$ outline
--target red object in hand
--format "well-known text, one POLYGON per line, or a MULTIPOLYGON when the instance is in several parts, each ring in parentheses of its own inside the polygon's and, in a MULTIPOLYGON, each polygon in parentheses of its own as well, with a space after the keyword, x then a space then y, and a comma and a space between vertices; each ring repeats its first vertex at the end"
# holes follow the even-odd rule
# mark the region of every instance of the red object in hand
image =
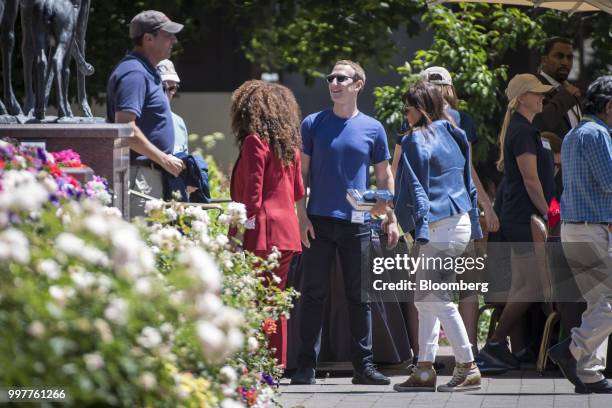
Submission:
POLYGON ((560 221, 560 205, 556 198, 553 198, 550 204, 547 212, 548 222, 548 226, 549 230, 551 230, 555 228, 560 221))

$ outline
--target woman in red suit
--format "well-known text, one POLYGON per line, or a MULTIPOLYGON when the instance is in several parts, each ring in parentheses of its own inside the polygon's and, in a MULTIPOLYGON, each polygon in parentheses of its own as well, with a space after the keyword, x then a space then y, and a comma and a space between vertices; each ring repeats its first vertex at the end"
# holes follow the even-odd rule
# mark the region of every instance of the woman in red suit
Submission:
MULTIPOLYGON (((300 123, 300 111, 292 92, 286 87, 257 80, 246 82, 235 91, 232 97, 231 115, 232 129, 240 150, 240 154, 233 169, 231 180, 231 197, 233 201, 245 204, 248 218, 242 242, 243 248, 263 258, 267 257, 275 246, 281 252, 280 265, 274 272, 280 279, 279 288, 285 289, 289 267, 294 254, 301 252, 300 233, 295 208, 295 202, 304 196, 304 188, 301 175, 300 156, 301 138, 299 129, 300 123)), ((286 367, 287 335, 287 326, 285 318, 277 322, 277 331, 270 336, 270 347, 276 348, 276 355, 279 363, 286 367)))

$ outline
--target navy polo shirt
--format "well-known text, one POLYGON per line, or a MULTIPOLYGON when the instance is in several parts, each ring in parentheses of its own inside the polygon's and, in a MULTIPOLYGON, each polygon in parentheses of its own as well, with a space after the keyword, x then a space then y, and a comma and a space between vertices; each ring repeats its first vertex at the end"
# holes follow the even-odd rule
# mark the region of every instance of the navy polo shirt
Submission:
MULTIPOLYGON (((161 78, 154 67, 142 54, 135 52, 130 52, 120 62, 110 76, 107 87, 107 122, 115 123, 115 113, 125 111, 134 113, 136 117, 135 123, 151 143, 164 153, 172 154, 174 146, 174 126, 169 102, 164 92, 161 78)), ((131 159, 135 159, 139 155, 131 150, 131 159)))

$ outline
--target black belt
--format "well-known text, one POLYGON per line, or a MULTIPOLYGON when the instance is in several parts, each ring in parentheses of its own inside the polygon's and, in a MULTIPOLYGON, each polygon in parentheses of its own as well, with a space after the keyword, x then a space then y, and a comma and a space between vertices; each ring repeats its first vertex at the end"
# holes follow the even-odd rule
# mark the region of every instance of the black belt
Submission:
POLYGON ((588 224, 597 225, 606 225, 612 224, 612 223, 608 222, 596 222, 578 221, 563 221, 563 223, 568 224, 573 224, 590 225, 588 224))

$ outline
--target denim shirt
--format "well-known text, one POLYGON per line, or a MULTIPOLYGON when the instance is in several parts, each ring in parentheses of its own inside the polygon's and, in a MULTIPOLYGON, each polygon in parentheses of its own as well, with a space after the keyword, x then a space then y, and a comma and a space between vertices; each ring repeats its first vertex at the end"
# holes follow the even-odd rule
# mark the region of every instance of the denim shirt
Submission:
POLYGON ((480 239, 483 235, 480 227, 476 188, 471 177, 471 164, 469 146, 465 133, 444 119, 433 122, 427 129, 418 129, 402 139, 402 153, 398 167, 396 181, 396 190, 394 202, 395 211, 398 221, 404 232, 415 230, 415 237, 418 241, 425 242, 429 241, 429 224, 447 217, 468 212, 472 226, 471 239, 480 239))

